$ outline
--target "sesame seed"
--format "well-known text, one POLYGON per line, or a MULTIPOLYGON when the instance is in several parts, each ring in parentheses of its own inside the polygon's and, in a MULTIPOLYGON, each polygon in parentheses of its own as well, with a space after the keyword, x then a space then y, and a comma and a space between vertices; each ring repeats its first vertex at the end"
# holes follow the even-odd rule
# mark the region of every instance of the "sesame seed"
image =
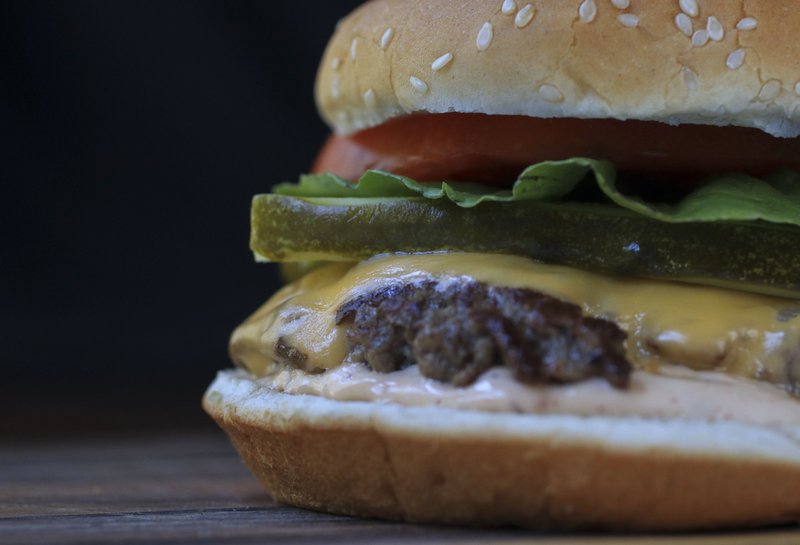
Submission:
POLYGON ((542 99, 546 100, 544 101, 555 103, 563 101, 564 98, 563 95, 557 87, 553 85, 549 84, 544 84, 539 87, 538 92, 542 99))
POLYGON ((583 0, 579 8, 579 17, 582 22, 588 23, 592 22, 595 18, 597 14, 597 7, 594 0, 583 0))
POLYGON ((679 5, 681 10, 685 13, 691 17, 695 17, 699 15, 699 8, 697 0, 679 0, 679 5))
POLYGON ((334 57, 331 61, 330 65, 333 70, 336 71, 341 67, 342 62, 340 58, 338 57, 334 57))
POLYGON ((479 51, 486 51, 490 45, 492 41, 493 37, 493 28, 491 22, 485 22, 482 26, 477 36, 476 44, 479 51))
POLYGON ((709 16, 707 22, 707 31, 709 36, 711 40, 718 42, 722 40, 724 36, 724 29, 722 25, 718 19, 714 16, 709 16))
POLYGON ((331 94, 334 99, 338 99, 340 96, 340 81, 337 77, 332 80, 331 89, 331 94))
POLYGON ((627 9, 630 5, 630 1, 628 0, 611 0, 612 5, 618 9, 627 9))
POLYGON ((707 30, 701 29, 694 32, 692 36, 691 42, 694 47, 701 47, 705 45, 709 40, 709 36, 707 30))
POLYGON ((351 42, 350 51, 350 55, 352 60, 356 60, 357 52, 358 38, 354 38, 351 42))
POLYGON ((753 30, 757 28, 758 24, 757 20, 752 17, 746 17, 737 22, 736 29, 745 31, 749 30, 753 30))
POLYGON ((525 5, 522 9, 520 9, 515 18, 515 26, 518 28, 523 28, 529 24, 533 20, 535 13, 535 9, 531 3, 525 5))
POLYGON ((371 109, 375 108, 377 102, 377 98, 375 93, 373 89, 369 88, 364 92, 363 97, 364 102, 367 107, 371 109))
POLYGON ((504 0, 502 5, 501 10, 504 15, 511 15, 515 13, 517 8, 515 0, 504 0))
POLYGON ((439 57, 432 63, 431 67, 433 71, 438 71, 442 69, 450 63, 453 59, 453 54, 448 52, 439 57))
POLYGON ((675 16, 675 23, 677 27, 682 33, 688 37, 692 35, 693 28, 691 19, 685 13, 681 12, 675 16))
POLYGON ((617 20, 624 26, 630 28, 634 28, 638 26, 639 22, 639 17, 636 15, 628 13, 618 15, 617 20))
POLYGON ((427 93, 429 88, 426 82, 416 77, 412 76, 409 79, 409 81, 414 90, 422 94, 427 93))
POLYGON ((739 68, 743 65, 745 59, 746 53, 746 49, 740 48, 735 50, 729 54, 726 60, 726 66, 731 70, 735 70, 739 68))
POLYGON ((699 87, 699 79, 697 74, 690 68, 686 66, 682 66, 682 73, 684 81, 687 87, 691 91, 696 91, 699 87))
POLYGON ((781 91, 781 81, 773 79, 766 82, 762 87, 757 98, 761 101, 768 102, 772 101, 778 97, 781 91))
POLYGON ((384 32, 381 37, 380 44, 382 50, 386 50, 390 44, 393 38, 394 34, 393 28, 389 27, 384 32))
POLYGON ((798 95, 800 95, 800 81, 798 81, 795 86, 795 93, 798 95))

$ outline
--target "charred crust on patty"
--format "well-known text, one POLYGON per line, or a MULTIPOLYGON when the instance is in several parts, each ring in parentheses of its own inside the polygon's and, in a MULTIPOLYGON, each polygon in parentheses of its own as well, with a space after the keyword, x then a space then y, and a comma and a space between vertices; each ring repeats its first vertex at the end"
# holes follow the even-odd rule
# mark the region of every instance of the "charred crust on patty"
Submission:
POLYGON ((337 311, 336 324, 345 326, 350 361, 362 362, 377 372, 392 372, 417 364, 423 376, 459 386, 468 386, 491 367, 508 366, 520 382, 531 384, 575 382, 600 377, 619 389, 628 386, 632 366, 625 356, 626 334, 614 323, 603 319, 584 316, 580 307, 529 289, 490 286, 484 283, 466 280, 426 281, 394 285, 367 292, 344 303, 337 311))
POLYGON ((280 337, 275 344, 275 351, 274 349, 276 360, 280 363, 287 364, 293 367, 304 369, 308 358, 306 354, 302 352, 295 347, 290 345, 283 337, 280 337))

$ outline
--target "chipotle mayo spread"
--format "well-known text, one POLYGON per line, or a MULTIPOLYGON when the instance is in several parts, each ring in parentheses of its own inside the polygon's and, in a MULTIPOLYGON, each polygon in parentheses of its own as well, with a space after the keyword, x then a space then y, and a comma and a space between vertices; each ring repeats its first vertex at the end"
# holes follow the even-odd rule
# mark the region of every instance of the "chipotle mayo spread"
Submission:
POLYGON ((566 414, 582 416, 630 416, 665 419, 689 418, 717 421, 734 421, 767 426, 800 426, 800 403, 777 387, 716 372, 699 372, 675 368, 664 368, 661 375, 636 370, 633 374, 630 387, 622 393, 600 378, 569 385, 532 386, 517 382, 507 368, 494 368, 484 373, 477 381, 466 387, 457 387, 423 377, 415 366, 391 373, 378 373, 361 364, 346 364, 325 373, 314 375, 293 368, 283 367, 257 380, 259 384, 271 390, 285 393, 314 395, 340 401, 367 401, 391 403, 413 406, 436 406, 487 411, 539 414, 566 414))

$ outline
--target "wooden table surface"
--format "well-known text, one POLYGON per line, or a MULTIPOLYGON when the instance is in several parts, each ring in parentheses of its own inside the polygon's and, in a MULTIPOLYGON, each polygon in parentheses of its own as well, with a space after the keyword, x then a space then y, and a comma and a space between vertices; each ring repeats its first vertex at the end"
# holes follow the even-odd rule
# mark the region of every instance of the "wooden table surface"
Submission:
POLYGON ((275 504, 244 468, 220 431, 174 433, 113 439, 29 443, 21 445, 0 444, 0 544, 73 543, 317 543, 526 543, 580 545, 643 544, 720 545, 725 544, 800 545, 800 529, 786 528, 756 532, 660 536, 631 535, 541 534, 515 529, 478 530, 398 524, 320 514, 275 504))

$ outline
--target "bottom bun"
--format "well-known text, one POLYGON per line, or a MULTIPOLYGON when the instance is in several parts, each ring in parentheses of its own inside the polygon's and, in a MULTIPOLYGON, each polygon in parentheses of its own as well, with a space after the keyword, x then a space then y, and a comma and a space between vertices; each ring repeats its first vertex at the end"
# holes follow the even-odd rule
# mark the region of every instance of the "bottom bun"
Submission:
POLYGON ((470 525, 513 525, 537 528, 588 528, 674 530, 766 525, 800 521, 800 429, 762 427, 733 422, 664 421, 635 418, 544 416, 334 400, 312 396, 286 394, 269 390, 240 370, 220 373, 205 395, 203 406, 224 429, 243 458, 278 502, 332 513, 427 523, 470 525))

